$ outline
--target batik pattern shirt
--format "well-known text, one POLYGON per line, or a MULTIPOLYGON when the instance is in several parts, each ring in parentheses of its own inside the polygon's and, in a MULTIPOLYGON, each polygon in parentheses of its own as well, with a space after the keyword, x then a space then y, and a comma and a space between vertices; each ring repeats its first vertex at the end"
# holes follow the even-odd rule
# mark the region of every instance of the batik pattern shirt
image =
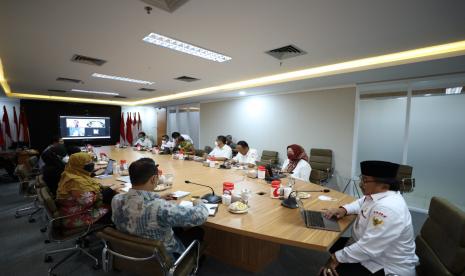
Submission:
POLYGON ((112 200, 112 219, 117 229, 123 232, 144 238, 162 241, 167 251, 172 254, 175 253, 181 254, 185 249, 184 245, 175 237, 172 227, 189 227, 201 225, 208 219, 208 209, 203 203, 192 207, 186 207, 180 206, 174 202, 162 199, 159 195, 153 192, 130 189, 128 193, 116 195, 112 200))

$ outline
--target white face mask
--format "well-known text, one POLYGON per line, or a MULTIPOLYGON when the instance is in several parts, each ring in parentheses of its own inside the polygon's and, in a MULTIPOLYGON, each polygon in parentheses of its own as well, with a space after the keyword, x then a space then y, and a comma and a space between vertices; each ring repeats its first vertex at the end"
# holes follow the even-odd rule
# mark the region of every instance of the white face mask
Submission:
POLYGON ((216 140, 214 143, 216 147, 218 146, 218 142, 216 140))
POLYGON ((168 141, 162 140, 162 145, 165 145, 167 142, 168 141))
POLYGON ((68 164, 69 158, 68 154, 67 156, 66 156, 62 158, 62 162, 66 164, 67 162, 68 164))

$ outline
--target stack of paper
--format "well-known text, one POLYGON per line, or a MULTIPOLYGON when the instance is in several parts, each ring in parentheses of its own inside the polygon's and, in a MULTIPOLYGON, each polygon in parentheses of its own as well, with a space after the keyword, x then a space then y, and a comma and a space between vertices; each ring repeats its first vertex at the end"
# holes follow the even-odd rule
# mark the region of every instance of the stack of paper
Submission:
MULTIPOLYGON (((205 204, 208 210, 209 214, 209 216, 213 216, 215 215, 218 208, 219 204, 205 204)), ((193 205, 194 204, 190 201, 182 201, 178 204, 181 206, 186 207, 192 207, 193 205)))

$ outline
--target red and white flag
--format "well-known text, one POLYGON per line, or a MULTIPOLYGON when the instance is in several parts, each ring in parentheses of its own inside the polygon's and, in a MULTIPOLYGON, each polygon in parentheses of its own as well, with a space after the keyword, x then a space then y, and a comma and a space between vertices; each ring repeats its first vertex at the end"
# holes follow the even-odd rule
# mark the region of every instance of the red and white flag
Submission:
POLYGON ((14 130, 15 136, 15 140, 17 143, 20 139, 19 138, 19 134, 20 128, 18 123, 18 119, 15 106, 13 106, 13 110, 14 114, 13 113, 14 119, 13 117, 15 128, 15 132, 14 130))
POLYGON ((139 111, 138 113, 137 111, 138 115, 138 119, 137 126, 138 132, 142 132, 143 131, 142 128, 142 123, 140 115, 139 111))
POLYGON ((125 127, 124 116, 124 112, 121 113, 120 128, 120 144, 124 145, 125 143, 126 138, 125 135, 125 127))
POLYGON ((137 128, 137 123, 138 125, 137 121, 136 112, 133 113, 132 127, 133 137, 133 141, 137 141, 138 137, 138 134, 139 132, 137 128))
POLYGON ((12 141, 13 141, 11 133, 11 130, 7 110, 5 106, 3 106, 3 116, 2 118, 3 126, 5 133, 5 137, 4 141, 6 146, 8 147, 10 146, 12 141))
POLYGON ((19 117, 20 131, 20 136, 18 140, 27 144, 31 144, 30 143, 29 129, 27 119, 25 114, 24 109, 21 109, 19 117))
POLYGON ((126 140, 129 145, 132 146, 133 141, 132 126, 132 122, 130 113, 128 111, 128 114, 126 124, 126 140))

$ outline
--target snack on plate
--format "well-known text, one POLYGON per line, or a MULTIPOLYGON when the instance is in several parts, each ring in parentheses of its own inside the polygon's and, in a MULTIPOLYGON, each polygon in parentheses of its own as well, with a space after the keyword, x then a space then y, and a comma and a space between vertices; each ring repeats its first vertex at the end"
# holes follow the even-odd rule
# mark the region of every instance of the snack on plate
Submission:
POLYGON ((248 206, 245 204, 239 201, 237 201, 235 202, 231 204, 230 204, 228 208, 232 211, 244 211, 248 209, 248 206))

